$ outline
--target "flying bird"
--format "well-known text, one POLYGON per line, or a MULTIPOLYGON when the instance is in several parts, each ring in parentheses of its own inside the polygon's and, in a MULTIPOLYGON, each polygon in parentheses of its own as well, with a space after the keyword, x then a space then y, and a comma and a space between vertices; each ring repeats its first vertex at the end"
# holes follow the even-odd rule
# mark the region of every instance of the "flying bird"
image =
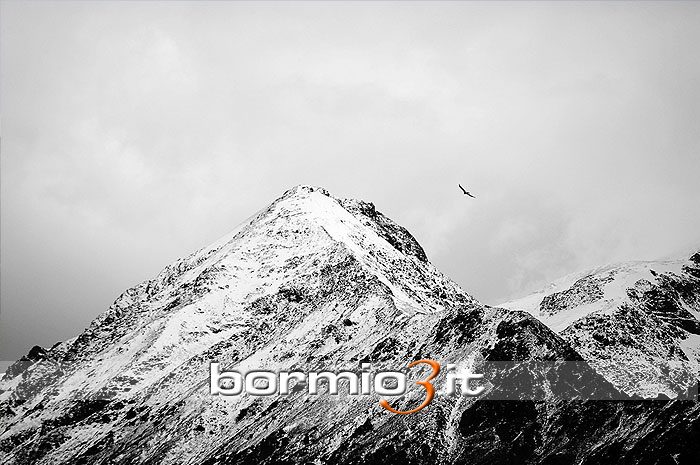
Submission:
POLYGON ((462 184, 458 184, 460 188, 464 194, 469 196, 473 198, 477 198, 474 196, 470 193, 465 190, 461 185, 462 184))

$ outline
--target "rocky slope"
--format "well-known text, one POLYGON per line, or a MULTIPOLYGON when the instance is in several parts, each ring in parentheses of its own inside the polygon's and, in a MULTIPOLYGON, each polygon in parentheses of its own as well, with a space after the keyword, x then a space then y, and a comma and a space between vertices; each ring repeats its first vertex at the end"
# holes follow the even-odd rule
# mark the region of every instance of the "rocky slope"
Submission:
MULTIPOLYGON (((38 347, 6 373, 0 385, 0 462, 10 464, 64 464, 385 463, 600 463, 614 456, 621 463, 657 463, 651 459, 691 463, 698 455, 685 444, 699 432, 700 414, 696 402, 597 402, 585 399, 618 399, 622 394, 585 362, 570 344, 527 313, 483 306, 433 267, 411 234, 362 201, 337 199, 321 188, 295 187, 218 242, 170 265, 156 277, 125 292, 79 336, 46 350, 38 347), (431 358, 443 364, 476 365, 486 373, 487 395, 477 398, 444 395, 444 373, 434 380, 439 393, 428 407, 412 415, 396 415, 381 408, 378 396, 310 395, 303 389, 293 389, 289 396, 223 398, 209 395, 209 362, 217 361, 230 370, 358 370, 361 362, 372 362, 374 369, 399 369, 420 358, 431 358)), ((425 396, 422 388, 412 387, 405 396, 389 399, 394 408, 405 410, 417 406, 425 396)), ((411 381, 426 377, 423 370, 411 370, 411 381)))
POLYGON ((687 259, 649 262, 634 262, 608 266, 568 276, 540 291, 524 298, 502 304, 499 307, 524 310, 532 314, 562 336, 600 373, 623 391, 645 397, 656 397, 660 394, 672 398, 696 383, 700 375, 700 252, 687 259))

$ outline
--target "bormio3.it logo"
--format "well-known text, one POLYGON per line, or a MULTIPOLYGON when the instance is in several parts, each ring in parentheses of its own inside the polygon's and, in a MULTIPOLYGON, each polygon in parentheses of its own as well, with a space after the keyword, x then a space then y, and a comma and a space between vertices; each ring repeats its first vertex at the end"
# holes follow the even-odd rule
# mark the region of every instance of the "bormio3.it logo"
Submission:
MULTIPOLYGON (((220 396, 240 396, 244 391, 249 395, 258 396, 289 395, 292 390, 296 392, 306 386, 308 395, 318 395, 320 383, 327 384, 326 395, 339 395, 339 381, 345 381, 347 385, 347 394, 354 396, 362 395, 397 396, 405 394, 407 389, 407 375, 400 371, 372 371, 371 363, 362 363, 360 374, 350 371, 311 371, 307 373, 299 371, 283 371, 277 372, 262 370, 248 371, 244 373, 235 370, 229 371, 221 371, 219 362, 211 362, 210 367, 210 394, 220 396)), ((457 391, 457 381, 460 380, 460 393, 464 396, 478 396, 484 392, 484 386, 471 387, 473 383, 483 378, 483 374, 477 374, 466 368, 457 373, 455 364, 447 364, 446 385, 444 391, 444 395, 455 395, 457 391)), ((424 363, 432 369, 427 377, 413 382, 425 389, 425 400, 413 410, 402 411, 392 408, 387 399, 380 399, 380 405, 388 411, 399 414, 415 413, 430 404, 436 394, 433 381, 442 369, 439 363, 429 359, 421 359, 408 364, 407 369, 424 363)))

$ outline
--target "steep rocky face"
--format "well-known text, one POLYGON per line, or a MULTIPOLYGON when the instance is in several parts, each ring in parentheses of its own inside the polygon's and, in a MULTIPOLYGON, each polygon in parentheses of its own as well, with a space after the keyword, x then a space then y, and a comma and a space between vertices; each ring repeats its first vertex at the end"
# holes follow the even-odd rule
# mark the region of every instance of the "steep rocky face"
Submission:
POLYGON ((617 387, 627 393, 647 397, 667 396, 672 398, 696 383, 700 375, 700 252, 687 259, 670 261, 638 262, 609 266, 567 277, 542 291, 518 300, 502 304, 501 307, 528 311, 561 335, 594 367, 617 387))
MULTIPOLYGON (((291 190, 221 240, 169 266, 155 278, 125 292, 79 336, 47 350, 37 351, 6 374, 0 386, 0 459, 7 464, 45 463, 124 464, 142 463, 203 464, 246 463, 464 463, 513 463, 606 458, 621 450, 636 451, 653 436, 659 456, 685 458, 684 441, 698 430, 698 411, 694 402, 632 404, 582 400, 618 398, 620 393, 588 365, 566 341, 525 312, 483 306, 433 267, 411 234, 364 202, 336 199, 323 189, 301 186, 291 190), (434 380, 439 393, 430 405, 416 414, 396 415, 379 406, 379 396, 311 395, 302 387, 285 396, 212 396, 209 392, 209 363, 216 360, 229 370, 358 370, 361 362, 371 362, 375 370, 398 370, 421 358, 483 368, 487 393, 482 399, 445 395, 444 372, 434 380), (527 401, 498 401, 504 398, 531 398, 527 401)), ((407 411, 424 399, 424 389, 414 386, 403 396, 389 398, 392 407, 407 411)), ((411 369, 409 380, 425 379, 428 369, 411 369)))

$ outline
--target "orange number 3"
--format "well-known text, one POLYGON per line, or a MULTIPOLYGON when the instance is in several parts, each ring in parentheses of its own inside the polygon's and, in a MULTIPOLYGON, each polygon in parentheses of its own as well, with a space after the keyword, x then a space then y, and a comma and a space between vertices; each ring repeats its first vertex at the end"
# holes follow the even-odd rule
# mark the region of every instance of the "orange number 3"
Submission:
POLYGON ((391 412, 399 414, 407 414, 414 413, 424 408, 431 402, 434 397, 435 391, 435 387, 429 382, 440 373, 440 366, 438 362, 427 359, 421 359, 423 360, 415 361, 408 365, 409 368, 421 363, 429 364, 433 370, 429 377, 422 381, 415 382, 415 384, 421 385, 425 388, 427 396, 422 404, 413 410, 405 411, 398 411, 389 406, 387 399, 383 399, 380 401, 380 405, 391 412))

